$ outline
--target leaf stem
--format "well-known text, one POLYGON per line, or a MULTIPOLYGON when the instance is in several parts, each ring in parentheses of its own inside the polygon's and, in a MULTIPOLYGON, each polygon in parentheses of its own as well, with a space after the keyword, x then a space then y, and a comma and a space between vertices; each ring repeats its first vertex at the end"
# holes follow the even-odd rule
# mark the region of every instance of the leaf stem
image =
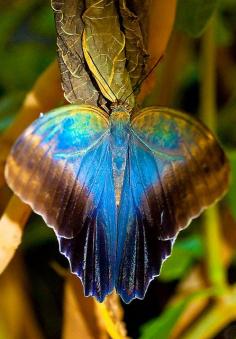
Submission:
MULTIPOLYGON (((200 106, 200 115, 202 119, 211 130, 216 131, 217 127, 216 100, 216 63, 215 28, 215 17, 210 22, 202 38, 201 53, 201 73, 200 106)), ((206 252, 206 261, 209 281, 213 286, 221 288, 226 286, 226 281, 225 272, 222 260, 221 251, 221 233, 218 206, 213 206, 206 211, 203 217, 204 237, 206 252)))

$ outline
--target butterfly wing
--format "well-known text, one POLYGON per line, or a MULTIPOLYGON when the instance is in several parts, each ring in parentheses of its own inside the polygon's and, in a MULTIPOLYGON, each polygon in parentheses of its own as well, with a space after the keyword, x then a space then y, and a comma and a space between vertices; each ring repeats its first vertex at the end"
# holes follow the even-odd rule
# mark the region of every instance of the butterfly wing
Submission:
POLYGON ((95 295, 100 300, 114 288, 114 253, 116 229, 115 214, 115 200, 108 130, 108 120, 100 109, 90 106, 70 106, 58 109, 40 118, 30 126, 14 145, 7 161, 6 170, 6 178, 9 185, 20 198, 31 206, 35 212, 41 215, 49 226, 53 227, 58 237, 61 251, 68 257, 73 272, 80 276, 84 284, 86 295, 95 295))
POLYGON ((125 302, 130 302, 134 297, 143 298, 150 281, 159 274, 162 262, 170 253, 172 245, 179 231, 187 226, 193 218, 198 216, 202 210, 217 200, 225 192, 228 183, 229 167, 223 151, 211 133, 200 123, 179 112, 166 109, 149 108, 141 111, 132 119, 127 164, 118 219, 118 230, 117 281, 116 288, 125 302))

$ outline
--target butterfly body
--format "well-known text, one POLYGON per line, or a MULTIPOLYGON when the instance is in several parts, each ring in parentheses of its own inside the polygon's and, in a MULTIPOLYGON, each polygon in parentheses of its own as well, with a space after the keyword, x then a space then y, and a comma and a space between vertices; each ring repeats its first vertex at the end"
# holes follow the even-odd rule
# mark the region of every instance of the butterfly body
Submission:
POLYGON ((121 192, 123 184, 125 168, 126 166, 127 153, 129 140, 130 126, 130 115, 128 112, 117 107, 117 109, 113 111, 110 117, 110 141, 112 157, 113 176, 114 180, 115 191, 116 201, 116 205, 119 206, 120 202, 121 192))
POLYGON ((187 226, 193 217, 197 217, 203 209, 220 197, 226 190, 229 174, 229 167, 223 151, 211 133, 200 123, 182 113, 164 108, 151 107, 132 114, 125 107, 115 106, 109 115, 97 107, 88 105, 70 105, 55 110, 39 118, 21 135, 13 147, 7 161, 5 174, 8 184, 20 198, 31 206, 36 213, 40 214, 48 225, 54 229, 58 239, 61 252, 69 259, 71 271, 80 277, 84 286, 85 294, 95 296, 100 302, 115 288, 125 302, 129 302, 135 298, 143 298, 151 280, 160 273, 161 264, 170 254, 173 243, 179 231, 187 226))

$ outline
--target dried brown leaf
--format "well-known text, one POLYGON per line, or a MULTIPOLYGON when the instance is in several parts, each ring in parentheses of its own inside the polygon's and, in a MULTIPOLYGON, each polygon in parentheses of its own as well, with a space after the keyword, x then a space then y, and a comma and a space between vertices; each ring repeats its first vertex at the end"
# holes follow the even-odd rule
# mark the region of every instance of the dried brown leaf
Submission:
POLYGON ((85 9, 83 1, 69 0, 65 1, 61 0, 52 0, 51 2, 55 15, 55 19, 57 34, 58 60, 59 62, 62 80, 62 85, 65 97, 70 103, 87 104, 96 105, 100 94, 92 83, 85 61, 82 49, 82 35, 84 26, 82 20, 82 14, 85 9))
POLYGON ((132 86, 134 87, 146 73, 146 67, 148 55, 146 50, 144 44, 142 33, 140 26, 140 21, 137 15, 128 8, 125 0, 120 0, 119 2, 120 10, 120 14, 122 19, 121 21, 126 40, 125 47, 125 52, 127 60, 126 67, 129 73, 132 86))
POLYGON ((136 0, 126 0, 127 5, 130 10, 138 17, 141 31, 145 47, 146 50, 148 46, 148 31, 149 27, 150 11, 152 8, 152 0, 142 0, 144 1, 136 0))
POLYGON ((93 298, 84 297, 83 288, 81 283, 79 279, 72 274, 68 274, 66 278, 65 286, 64 299, 64 309, 63 330, 62 339, 77 339, 79 334, 79 338, 91 338, 104 339, 108 338, 105 328, 102 323, 101 324, 97 318, 95 302, 93 298))

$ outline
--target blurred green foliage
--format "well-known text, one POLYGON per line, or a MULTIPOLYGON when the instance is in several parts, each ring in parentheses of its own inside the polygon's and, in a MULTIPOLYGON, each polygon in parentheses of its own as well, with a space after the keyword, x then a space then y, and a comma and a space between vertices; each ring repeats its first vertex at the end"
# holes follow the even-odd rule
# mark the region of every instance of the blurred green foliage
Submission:
POLYGON ((191 234, 183 238, 177 238, 176 242, 173 248, 172 253, 169 259, 165 261, 164 265, 163 265, 160 277, 161 281, 168 281, 177 279, 181 279, 188 271, 192 266, 192 264, 202 257, 204 252, 201 235, 195 234, 191 234))
POLYGON ((200 35, 205 27, 208 21, 211 17, 217 6, 220 0, 179 0, 177 5, 176 24, 176 28, 182 30, 190 35, 195 37, 200 35))
POLYGON ((170 336, 175 324, 179 318, 181 314, 186 308, 191 301, 207 296, 213 296, 216 292, 212 289, 207 289, 200 291, 194 292, 178 301, 173 304, 168 305, 161 315, 156 319, 152 320, 144 325, 142 326, 140 339, 155 339, 159 338, 164 339, 168 339, 170 336))
POLYGON ((13 1, 11 6, 1 5, 0 18, 0 54, 1 66, 0 79, 0 94, 13 93, 20 91, 28 91, 37 77, 56 56, 55 32, 53 14, 49 5, 48 1, 30 0, 32 1, 13 1))
POLYGON ((228 150, 228 155, 231 165, 231 173, 232 171, 231 179, 231 183, 228 194, 227 195, 227 199, 232 213, 235 219, 236 219, 236 149, 233 150, 229 151, 228 150))

